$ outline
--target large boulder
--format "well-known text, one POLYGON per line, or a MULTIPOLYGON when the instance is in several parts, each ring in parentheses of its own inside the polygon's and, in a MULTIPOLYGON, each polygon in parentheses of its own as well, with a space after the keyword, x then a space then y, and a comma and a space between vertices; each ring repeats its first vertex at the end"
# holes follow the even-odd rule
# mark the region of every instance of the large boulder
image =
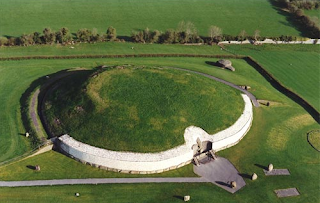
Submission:
POLYGON ((230 60, 222 59, 218 61, 217 62, 218 66, 228 69, 232 71, 235 71, 235 69, 232 65, 232 62, 230 60))

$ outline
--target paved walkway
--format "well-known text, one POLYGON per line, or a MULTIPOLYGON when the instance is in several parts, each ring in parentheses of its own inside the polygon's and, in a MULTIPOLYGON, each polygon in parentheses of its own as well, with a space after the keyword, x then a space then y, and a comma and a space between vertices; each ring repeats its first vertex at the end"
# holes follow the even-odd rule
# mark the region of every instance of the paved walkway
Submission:
MULTIPOLYGON (((209 78, 222 83, 227 85, 238 90, 239 90, 247 95, 250 99, 255 107, 259 107, 259 104, 255 96, 248 91, 239 87, 239 86, 227 81, 221 79, 204 73, 190 70, 186 69, 178 68, 172 68, 175 69, 185 71, 201 75, 205 77, 209 78)), ((170 68, 172 67, 168 67, 166 68, 170 68)))
POLYGON ((245 181, 244 180, 239 174, 239 173, 235 167, 227 159, 220 157, 218 157, 214 160, 210 159, 212 160, 207 161, 207 163, 203 164, 198 165, 200 166, 194 166, 194 172, 200 176, 201 176, 216 185, 228 191, 229 192, 234 193, 239 190, 246 185, 245 181), (237 187, 235 188, 231 188, 230 185, 231 181, 235 181, 237 185, 237 187))
POLYGON ((189 178, 105 178, 83 179, 70 179, 48 180, 44 180, 22 181, 0 181, 0 187, 9 187, 40 186, 63 185, 86 184, 114 184, 119 183, 123 184, 142 183, 196 183, 211 182, 201 177, 191 177, 189 178))

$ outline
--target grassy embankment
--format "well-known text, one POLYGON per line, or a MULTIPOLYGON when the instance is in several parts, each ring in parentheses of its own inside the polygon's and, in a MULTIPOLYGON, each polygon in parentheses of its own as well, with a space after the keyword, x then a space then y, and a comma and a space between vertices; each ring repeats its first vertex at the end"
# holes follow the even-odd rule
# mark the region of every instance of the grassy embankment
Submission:
POLYGON ((320 65, 319 67, 320 59, 320 45, 265 45, 261 46, 243 45, 240 46, 227 46, 226 48, 234 53, 242 55, 250 55, 286 87, 287 87, 299 95, 307 101, 320 112, 320 65))

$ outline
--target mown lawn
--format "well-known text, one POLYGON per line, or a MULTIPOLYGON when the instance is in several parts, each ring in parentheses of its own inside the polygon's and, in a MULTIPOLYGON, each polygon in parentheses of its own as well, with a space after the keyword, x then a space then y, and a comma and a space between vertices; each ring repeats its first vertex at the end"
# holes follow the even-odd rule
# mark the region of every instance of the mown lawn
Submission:
POLYGON ((69 46, 53 45, 43 45, 24 47, 0 47, 0 57, 6 57, 29 56, 41 56, 43 55, 48 56, 59 55, 57 56, 70 55, 96 55, 103 54, 107 55, 124 54, 160 54, 164 53, 167 54, 226 54, 217 46, 200 46, 194 45, 194 46, 175 44, 176 45, 166 44, 147 44, 131 43, 109 42, 107 43, 100 43, 92 44, 84 43, 72 45, 73 49, 69 46))
POLYGON ((320 150, 320 132, 318 131, 313 131, 315 132, 310 133, 308 138, 310 143, 312 144, 312 146, 318 150, 320 150))
MULTIPOLYGON (((211 184, 161 184, 99 185, 95 186, 91 185, 59 186, 28 188, 0 188, 0 202, 33 202, 37 201, 48 202, 72 202, 77 201, 90 202, 94 201, 99 202, 180 202, 183 195, 191 195, 192 202, 206 202, 210 201, 233 202, 317 202, 319 198, 319 181, 320 154, 312 148, 307 141, 307 132, 314 129, 318 129, 319 125, 299 106, 292 101, 275 90, 268 82, 243 60, 232 60, 236 71, 231 72, 215 68, 207 63, 217 59, 195 58, 130 58, 126 59, 96 59, 64 60, 42 60, 4 61, 0 62, 0 70, 7 76, 12 75, 16 77, 15 81, 1 80, 8 83, 7 88, 13 85, 19 92, 6 90, 8 97, 1 97, 3 108, 13 108, 9 113, 0 115, 5 119, 12 117, 15 123, 20 119, 16 115, 16 109, 19 105, 19 97, 31 81, 48 74, 70 67, 93 67, 103 64, 113 65, 118 64, 125 64, 148 65, 182 67, 207 73, 238 84, 249 84, 253 94, 262 99, 268 99, 277 102, 269 107, 254 108, 254 120, 251 130, 239 144, 229 149, 221 151, 218 155, 228 158, 238 169, 242 173, 250 175, 254 172, 258 174, 258 180, 253 182, 246 178, 247 186, 234 195, 230 194, 211 184), (291 176, 266 177, 258 165, 266 166, 272 162, 276 168, 289 168, 291 176), (298 197, 278 199, 272 190, 287 188, 296 186, 302 194, 298 197), (74 193, 80 192, 80 197, 75 199, 74 193), (6 101, 11 97, 13 102, 6 101), (23 78, 29 78, 23 82, 23 78)), ((65 178, 114 177, 125 177, 129 175, 101 171, 81 164, 54 152, 50 152, 42 155, 0 168, 0 180, 19 180, 65 178), (41 165, 41 172, 37 173, 26 167, 37 164, 41 165)), ((166 174, 162 176, 192 176, 192 166, 188 166, 170 175, 166 174)), ((7 120, 6 123, 0 123, 1 129, 5 129, 8 124, 7 120)), ((1 83, 2 91, 6 89, 5 83, 1 83)), ((9 147, 12 143, 6 142, 9 147)))
POLYGON ((277 79, 285 86, 305 99, 319 111, 320 111, 320 65, 319 67, 320 59, 320 45, 264 45, 260 46, 244 45, 239 46, 227 46, 227 49, 235 53, 243 55, 250 55, 256 60, 277 79))
POLYGON ((72 0, 68 1, 62 0, 49 1, 45 0, 10 0, 12 1, 0 0, 1 9, 0 12, 1 17, 0 28, 1 26, 0 35, 15 36, 36 31, 41 32, 46 27, 50 27, 55 30, 59 29, 64 26, 69 28, 72 32, 76 32, 79 28, 97 28, 100 32, 105 33, 108 26, 116 27, 118 35, 123 36, 130 36, 131 32, 147 28, 163 31, 170 28, 176 28, 179 22, 183 20, 193 22, 201 35, 207 36, 208 30, 211 25, 215 25, 222 28, 224 33, 233 35, 237 35, 241 30, 245 30, 251 36, 256 29, 261 31, 261 36, 300 35, 299 31, 292 27, 286 19, 286 16, 281 14, 273 7, 269 1, 259 0, 246 0, 245 2, 236 0, 214 0, 210 1, 204 0, 179 0, 171 1, 165 0, 151 1, 129 0, 95 0, 88 2, 84 0, 72 0))
MULTIPOLYGON (((68 202, 78 201, 83 202, 103 202, 107 201, 116 202, 179 202, 184 195, 190 195, 193 202, 206 202, 210 201, 225 202, 314 202, 319 200, 319 181, 320 155, 308 143, 306 139, 306 132, 320 126, 302 109, 294 104, 289 106, 262 107, 254 111, 254 122, 251 130, 238 145, 218 153, 218 155, 228 158, 236 166, 240 173, 250 175, 254 172, 258 174, 258 180, 254 181, 245 178, 247 185, 235 194, 231 194, 210 183, 192 184, 179 184, 175 183, 165 184, 124 184, 53 186, 25 188, 0 188, 0 201, 7 202, 32 202, 36 201, 49 202, 55 202, 59 201, 68 202), (268 177, 264 175, 262 169, 259 165, 266 166, 272 162, 276 168, 289 168, 291 176, 282 176, 268 177), (297 187, 301 195, 297 197, 278 199, 273 190, 290 187, 297 187), (80 192, 80 198, 74 197, 76 192, 80 192), (297 124, 297 120, 305 121, 297 124)), ((18 180, 76 178, 103 177, 138 177, 135 175, 121 174, 99 170, 76 162, 55 152, 51 152, 7 166, 0 168, 1 180, 18 180), (26 166, 40 164, 42 170, 36 173, 26 166)), ((153 176, 173 177, 182 176, 192 176, 192 166, 189 165, 178 170, 153 176)))

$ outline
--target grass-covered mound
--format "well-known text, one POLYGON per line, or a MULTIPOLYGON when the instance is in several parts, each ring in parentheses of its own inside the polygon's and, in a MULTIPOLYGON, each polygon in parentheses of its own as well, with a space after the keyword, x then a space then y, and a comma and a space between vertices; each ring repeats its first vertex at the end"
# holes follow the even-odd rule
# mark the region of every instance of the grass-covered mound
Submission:
POLYGON ((128 67, 123 69, 111 68, 99 73, 90 71, 79 71, 65 79, 52 91, 46 101, 46 115, 51 130, 56 135, 67 133, 79 141, 99 147, 115 150, 142 152, 156 152, 168 149, 184 143, 183 135, 185 128, 191 125, 199 126, 210 133, 215 133, 228 127, 234 123, 241 114, 244 104, 239 92, 225 85, 201 76, 178 70, 157 68, 144 68, 128 67))

